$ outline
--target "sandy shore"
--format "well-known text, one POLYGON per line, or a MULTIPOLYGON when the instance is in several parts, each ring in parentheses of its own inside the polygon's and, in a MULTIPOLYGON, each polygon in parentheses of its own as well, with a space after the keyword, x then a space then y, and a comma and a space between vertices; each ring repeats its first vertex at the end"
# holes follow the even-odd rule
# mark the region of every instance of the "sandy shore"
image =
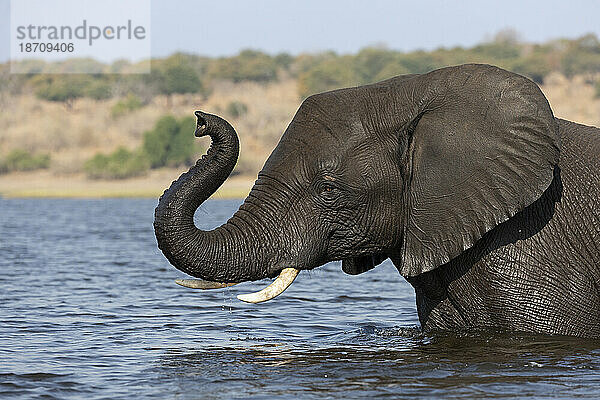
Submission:
MULTIPOLYGON (((58 175, 49 171, 33 172, 23 172, 0 175, 0 196, 8 198, 25 197, 72 198, 134 197, 147 197, 158 198, 163 192, 183 171, 174 169, 152 170, 148 175, 134 179, 105 181, 101 180, 89 180, 82 174, 58 175)), ((228 179, 211 198, 245 198, 254 183, 255 177, 247 177, 235 176, 228 179)))

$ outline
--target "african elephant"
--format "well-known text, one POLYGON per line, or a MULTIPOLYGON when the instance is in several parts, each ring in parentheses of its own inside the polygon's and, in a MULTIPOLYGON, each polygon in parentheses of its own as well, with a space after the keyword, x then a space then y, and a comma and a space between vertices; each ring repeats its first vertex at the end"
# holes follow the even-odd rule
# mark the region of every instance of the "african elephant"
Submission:
POLYGON ((266 162, 245 202, 225 224, 211 231, 198 230, 193 223, 194 211, 225 181, 237 161, 239 145, 235 130, 224 119, 198 111, 196 136, 210 135, 212 142, 209 152, 165 191, 156 209, 154 227, 160 249, 175 267, 194 277, 221 284, 190 280, 179 282, 188 286, 220 287, 233 283, 280 276, 271 286, 258 294, 239 296, 245 301, 258 302, 278 295, 294 280, 299 270, 309 270, 334 260, 341 260, 344 273, 357 274, 370 270, 388 257, 416 291, 418 314, 424 330, 482 329, 487 328, 600 338, 600 129, 555 118, 546 98, 536 84, 524 77, 493 66, 470 64, 439 69, 425 74, 401 76, 370 85, 336 90, 311 96, 304 101, 266 162))

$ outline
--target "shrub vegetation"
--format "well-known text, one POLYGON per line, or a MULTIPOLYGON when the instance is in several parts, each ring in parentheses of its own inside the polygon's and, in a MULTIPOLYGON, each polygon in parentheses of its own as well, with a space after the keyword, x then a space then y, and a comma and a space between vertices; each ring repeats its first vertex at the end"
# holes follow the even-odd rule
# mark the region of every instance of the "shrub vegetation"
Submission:
POLYGON ((131 151, 121 147, 111 154, 97 154, 85 163, 84 169, 88 177, 94 179, 124 179, 145 174, 148 169, 169 166, 173 167, 190 165, 195 161, 195 156, 200 150, 194 142, 194 133, 195 121, 191 116, 178 119, 172 116, 165 116, 159 119, 152 130, 145 132, 142 146, 135 150, 131 151))
POLYGON ((29 85, 40 98, 50 101, 64 102, 68 106, 78 97, 89 97, 101 100, 130 92, 139 98, 147 99, 158 94, 166 95, 168 99, 174 94, 192 93, 205 96, 215 81, 249 81, 265 83, 277 80, 282 76, 291 76, 299 79, 299 96, 305 97, 311 94, 340 87, 358 85, 389 78, 396 75, 426 72, 436 68, 470 62, 494 64, 527 76, 540 84, 550 72, 557 71, 568 77, 580 74, 592 76, 600 74, 600 42, 594 34, 588 34, 576 39, 559 39, 540 44, 522 43, 514 31, 505 31, 497 34, 494 39, 469 48, 442 48, 431 51, 401 52, 380 47, 365 48, 353 55, 341 55, 331 52, 293 56, 283 53, 273 56, 257 50, 244 50, 233 56, 213 59, 189 54, 177 53, 163 59, 152 59, 152 73, 139 75, 135 74, 114 75, 98 73, 128 70, 135 67, 122 61, 116 61, 109 66, 90 59, 76 59, 53 63, 25 61, 20 66, 33 74, 14 81, 18 88, 11 86, 11 92, 20 92, 22 87, 29 85), (96 74, 81 74, 51 75, 57 72, 80 71, 84 68, 94 70, 96 74))
POLYGON ((231 117, 232 118, 238 118, 246 114, 248 110, 247 106, 245 103, 238 101, 233 101, 227 104, 226 111, 227 115, 231 117))
POLYGON ((8 153, 6 157, 0 160, 0 173, 5 173, 17 171, 29 171, 48 168, 50 164, 50 156, 47 154, 40 154, 34 155, 24 150, 16 149, 9 153, 8 153))
POLYGON ((132 112, 143 107, 144 104, 141 99, 137 96, 131 93, 129 93, 126 97, 120 100, 112 106, 111 111, 111 115, 114 119, 132 112))
POLYGON ((147 158, 144 153, 138 150, 134 151, 130 151, 123 147, 119 147, 116 151, 107 155, 101 154, 97 154, 85 163, 84 170, 89 178, 96 179, 124 179, 142 175, 147 172, 149 165, 147 158))
POLYGON ((165 116, 158 120, 154 128, 144 133, 143 149, 148 158, 151 167, 156 168, 167 166, 173 167, 192 164, 194 160, 194 155, 197 153, 193 135, 195 124, 193 117, 185 117, 179 120, 171 116, 165 116))

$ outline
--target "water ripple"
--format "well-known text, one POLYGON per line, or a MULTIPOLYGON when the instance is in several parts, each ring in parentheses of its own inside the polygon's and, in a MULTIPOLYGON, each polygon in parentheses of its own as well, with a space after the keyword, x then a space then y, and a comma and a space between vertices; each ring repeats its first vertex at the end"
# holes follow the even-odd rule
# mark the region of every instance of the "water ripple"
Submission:
MULTIPOLYGON (((291 288, 275 300, 258 306, 238 302, 235 295, 261 289, 266 282, 251 283, 213 292, 200 292, 181 288, 172 281, 183 276, 169 265, 157 248, 152 228, 154 200, 0 200, 0 339, 0 397, 65 399, 72 398, 207 398, 211 399, 291 397, 312 398, 452 398, 461 397, 512 398, 517 397, 600 398, 600 342, 566 338, 496 332, 423 334, 419 331, 412 290, 389 262, 363 275, 351 277, 342 273, 339 264, 331 264, 310 273, 302 273, 291 288)), ((202 206, 200 226, 206 229, 219 225, 238 208, 240 201, 211 201, 202 206)))

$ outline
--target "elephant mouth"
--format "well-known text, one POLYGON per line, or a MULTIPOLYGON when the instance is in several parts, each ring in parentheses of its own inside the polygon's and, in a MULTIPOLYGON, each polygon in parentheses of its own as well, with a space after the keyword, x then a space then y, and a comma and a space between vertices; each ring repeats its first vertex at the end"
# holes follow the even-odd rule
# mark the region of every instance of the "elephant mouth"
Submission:
MULTIPOLYGON (((236 297, 240 300, 249 303, 261 303, 272 299, 278 296, 282 293, 293 283, 300 271, 299 269, 293 268, 283 268, 275 280, 269 285, 263 289, 257 292, 239 295, 236 297)), ((180 279, 175 281, 178 284, 185 287, 204 290, 211 289, 219 289, 235 285, 239 283, 225 283, 215 282, 197 279, 180 279)))

